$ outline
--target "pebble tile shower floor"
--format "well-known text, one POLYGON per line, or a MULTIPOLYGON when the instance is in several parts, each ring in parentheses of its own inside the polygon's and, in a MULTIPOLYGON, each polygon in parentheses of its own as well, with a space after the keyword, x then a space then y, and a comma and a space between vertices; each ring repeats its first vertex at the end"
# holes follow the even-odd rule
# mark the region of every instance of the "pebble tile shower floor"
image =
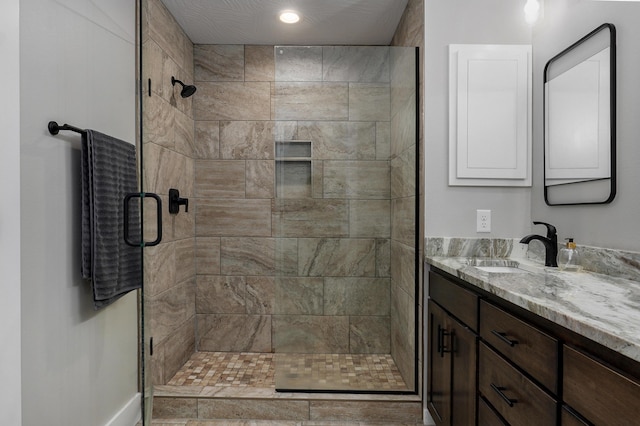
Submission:
POLYGON ((207 352, 196 352, 166 385, 173 386, 209 386, 232 387, 275 387, 275 367, 277 358, 277 368, 282 371, 282 381, 278 385, 286 388, 378 390, 385 391, 397 391, 408 390, 393 360, 390 355, 317 354, 294 354, 207 352))

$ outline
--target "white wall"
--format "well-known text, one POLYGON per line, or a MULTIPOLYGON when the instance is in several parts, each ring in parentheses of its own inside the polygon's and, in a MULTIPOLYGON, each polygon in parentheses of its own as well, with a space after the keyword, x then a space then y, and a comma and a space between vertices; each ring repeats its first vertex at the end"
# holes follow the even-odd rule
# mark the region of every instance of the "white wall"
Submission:
POLYGON ((0 55, 3 64, 0 70, 0 112, 0 127, 2 134, 0 145, 0 183, 2 187, 4 204, 0 211, 0 269, 2 273, 2 296, 0 300, 0 389, 0 425, 21 425, 20 327, 20 206, 18 201, 20 196, 19 143, 20 138, 19 87, 19 0, 4 0, 0 17, 0 55))
POLYGON ((425 236, 477 237, 512 237, 523 235, 529 231, 531 188, 476 187, 448 187, 448 44, 531 44, 531 28, 524 22, 523 2, 511 0, 425 0, 425 121, 424 125, 425 185, 425 236), (492 209, 492 232, 488 234, 476 234, 476 209, 492 209))
MULTIPOLYGON (((67 131, 54 138, 45 128, 49 120, 95 129, 134 143, 135 135, 135 2, 130 0, 91 1, 81 0, 20 0, 20 50, 21 70, 20 99, 21 178, 22 366, 22 424, 26 426, 47 425, 86 426, 107 424, 124 406, 137 404, 137 313, 136 294, 132 293, 101 311, 93 311, 90 285, 80 277, 80 200, 79 135, 67 131)), ((11 79, 2 86, 14 84, 15 79, 11 79)))
POLYGON ((638 53, 640 38, 640 2, 602 2, 570 0, 546 0, 544 18, 534 29, 534 172, 534 185, 532 195, 532 217, 553 223, 558 229, 560 239, 571 236, 580 244, 636 251, 640 251, 640 241, 638 229, 638 219, 640 215, 640 191, 637 186, 640 181, 640 104, 637 99, 640 94, 640 57, 638 53), (608 205, 550 207, 545 204, 543 192, 542 84, 544 66, 549 59, 604 22, 614 23, 617 31, 617 128, 618 193, 614 201, 608 205))

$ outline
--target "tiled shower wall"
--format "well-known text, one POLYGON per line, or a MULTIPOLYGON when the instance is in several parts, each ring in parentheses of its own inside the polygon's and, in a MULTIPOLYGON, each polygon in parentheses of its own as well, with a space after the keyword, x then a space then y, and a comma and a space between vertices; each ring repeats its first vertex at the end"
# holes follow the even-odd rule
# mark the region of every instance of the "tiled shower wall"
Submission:
MULTIPOLYGON (((193 79, 193 45, 164 6, 159 0, 146 0, 143 9, 143 87, 145 91, 143 98, 144 190, 161 195, 163 206, 163 240, 158 246, 145 248, 144 254, 145 284, 145 320, 148 325, 148 335, 153 336, 152 379, 155 384, 165 384, 195 351, 195 220, 194 207, 191 203, 187 214, 183 206, 179 215, 169 215, 168 210, 168 192, 170 188, 179 189, 181 197, 191 198, 194 194, 194 126, 192 110, 192 98, 184 99, 180 96, 180 89, 171 86, 171 76, 189 83, 193 79), (151 92, 149 97, 147 81, 151 80, 151 92)), ((145 204, 145 232, 147 242, 155 239, 155 207, 153 203, 145 204)))
MULTIPOLYGON (((391 95, 392 111, 398 112, 391 118, 391 154, 392 202, 393 210, 391 227, 392 231, 391 254, 391 353, 407 384, 413 388, 416 362, 418 363, 418 371, 422 371, 423 352, 421 342, 415 342, 416 324, 419 328, 417 336, 422 336, 423 297, 421 284, 417 295, 415 287, 416 274, 418 283, 422 283, 422 267, 414 267, 415 255, 419 260, 423 258, 423 241, 418 241, 418 253, 416 253, 415 232, 420 236, 424 235, 424 211, 420 210, 420 215, 414 226, 411 222, 416 204, 424 206, 424 185, 420 185, 417 198, 415 189, 416 169, 418 166, 419 182, 424 182, 423 99, 423 83, 424 78, 422 53, 424 52, 424 0, 409 0, 407 6, 391 43, 392 46, 403 46, 418 47, 419 53, 418 63, 419 67, 418 75, 419 85, 415 90, 419 107, 418 145, 420 149, 419 164, 416 164, 416 150, 414 134, 407 134, 411 128, 415 129, 416 97, 406 97, 402 92, 409 89, 406 85, 412 77, 407 74, 411 68, 415 69, 415 63, 404 54, 391 63, 405 65, 392 68, 392 90, 391 95), (419 307, 417 322, 414 314, 416 300, 419 307), (417 353, 415 344, 419 344, 417 353)), ((419 382, 416 389, 421 390, 423 385, 419 382)), ((418 374, 418 380, 422 380, 422 374, 418 374)))
POLYGON ((225 351, 283 351, 349 353, 390 353, 390 323, 391 169, 390 158, 391 104, 389 47, 284 47, 274 50, 273 46, 195 45, 195 79, 199 91, 194 100, 196 136, 196 243, 198 349, 225 351), (308 140, 313 144, 308 197, 275 198, 274 140, 308 140))

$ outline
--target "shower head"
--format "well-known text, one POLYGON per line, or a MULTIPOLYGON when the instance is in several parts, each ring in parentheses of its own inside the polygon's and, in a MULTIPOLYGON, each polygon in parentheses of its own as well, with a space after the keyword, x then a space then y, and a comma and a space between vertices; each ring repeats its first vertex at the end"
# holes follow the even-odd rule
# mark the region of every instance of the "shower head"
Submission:
POLYGON ((186 98, 190 97, 191 96, 195 93, 197 89, 194 85, 186 85, 181 81, 176 79, 172 75, 171 82, 173 87, 177 83, 179 83, 182 87, 181 93, 181 97, 186 98))

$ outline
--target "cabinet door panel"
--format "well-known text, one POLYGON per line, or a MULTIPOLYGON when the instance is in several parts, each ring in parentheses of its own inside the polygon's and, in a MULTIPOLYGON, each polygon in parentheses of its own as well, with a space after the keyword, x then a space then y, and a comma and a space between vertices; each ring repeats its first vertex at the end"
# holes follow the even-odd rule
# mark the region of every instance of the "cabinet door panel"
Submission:
POLYGON ((640 384, 625 377, 601 363, 572 348, 565 346, 563 352, 563 387, 563 400, 587 419, 594 424, 619 425, 627 425, 638 424, 640 417, 640 384))
POLYGON ((453 365, 452 374, 452 402, 454 408, 451 415, 452 420, 451 424, 455 426, 466 426, 475 424, 476 402, 476 375, 477 353, 476 349, 477 341, 476 335, 469 329, 450 317, 451 343, 451 353, 453 365))
POLYGON ((438 425, 449 425, 451 421, 451 379, 452 369, 451 356, 446 352, 449 338, 444 334, 447 329, 447 313, 430 300, 428 304, 429 320, 428 324, 429 330, 429 338, 428 379, 428 408, 434 419, 438 425))

